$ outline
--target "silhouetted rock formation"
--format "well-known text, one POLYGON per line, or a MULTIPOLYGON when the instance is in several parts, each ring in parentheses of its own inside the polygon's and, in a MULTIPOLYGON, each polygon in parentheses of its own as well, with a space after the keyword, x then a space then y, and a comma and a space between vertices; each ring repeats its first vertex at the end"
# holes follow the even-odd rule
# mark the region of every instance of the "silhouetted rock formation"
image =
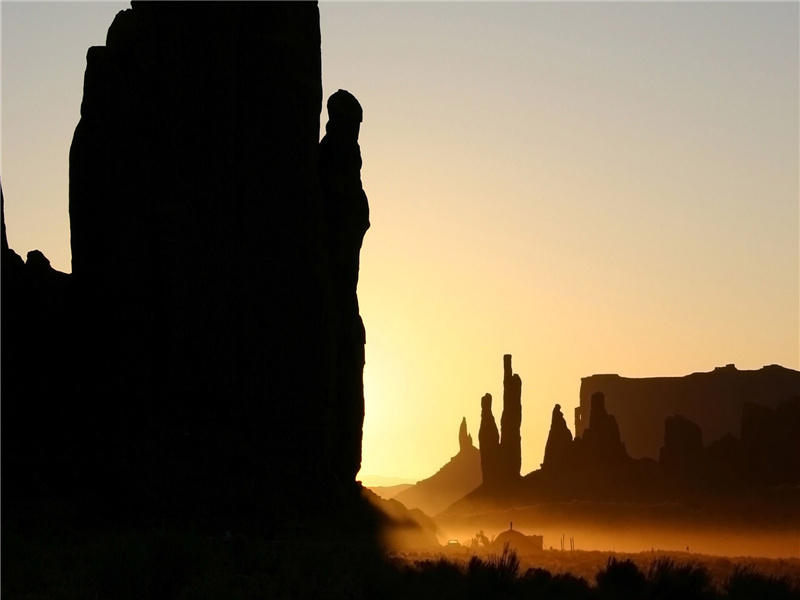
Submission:
POLYGON ((671 415, 663 425, 663 443, 659 463, 649 458, 634 459, 627 455, 615 418, 606 408, 602 392, 593 393, 590 412, 585 412, 583 435, 571 440, 559 406, 555 405, 542 468, 524 476, 517 485, 506 487, 484 484, 436 516, 442 527, 455 530, 468 526, 498 527, 512 519, 558 530, 584 528, 594 531, 605 528, 613 535, 619 528, 646 530, 663 527, 672 539, 675 531, 746 530, 771 533, 791 552, 797 544, 787 533, 800 529, 800 455, 797 438, 800 433, 800 395, 784 400, 775 408, 746 403, 741 415, 742 441, 728 433, 704 448, 701 428, 682 415, 671 415))
POLYGON ((5 514, 12 514, 24 507, 30 496, 23 498, 20 492, 24 488, 32 495, 47 496, 53 493, 54 480, 62 480, 64 472, 69 473, 75 444, 66 444, 72 434, 66 427, 70 422, 72 396, 71 363, 82 343, 69 335, 67 316, 70 311, 70 276, 53 269, 45 256, 39 250, 29 251, 26 262, 8 246, 4 218, 4 197, 0 187, 0 203, 2 207, 2 299, 0 303, 2 328, 2 367, 2 438, 3 508, 5 514))
POLYGON ((520 432, 522 417, 521 392, 522 384, 520 376, 512 372, 512 356, 508 354, 503 357, 504 361, 503 396, 503 411, 501 419, 501 437, 500 444, 501 478, 505 481, 510 482, 519 478, 521 467, 521 436, 520 432))
POLYGON ((707 373, 695 373, 682 377, 627 378, 616 375, 595 375, 581 379, 580 405, 575 412, 575 436, 580 437, 587 426, 592 394, 599 391, 605 392, 608 411, 614 414, 624 435, 627 450, 632 456, 657 458, 662 439, 663 423, 666 418, 678 413, 700 426, 707 440, 715 440, 727 433, 738 435, 743 405, 747 402, 754 402, 774 408, 785 399, 800 394, 800 372, 774 365, 753 371, 737 370, 732 364, 707 373))
POLYGON ((669 417, 665 423, 665 440, 661 452, 660 464, 675 483, 682 483, 694 489, 732 492, 778 485, 800 483, 800 454, 797 441, 800 430, 800 396, 785 400, 774 409, 750 402, 744 405, 741 417, 741 440, 728 433, 704 448, 700 428, 681 416, 669 417))
POLYGON ((542 468, 551 469, 561 469, 570 468, 573 463, 574 454, 573 449, 573 439, 572 434, 568 428, 559 404, 556 404, 553 410, 552 415, 551 425, 546 444, 542 468))
POLYGON ((503 411, 501 419, 502 438, 498 432, 492 409, 492 396, 488 393, 481 398, 481 423, 479 434, 483 483, 490 488, 513 486, 520 479, 521 455, 521 438, 520 431, 522 415, 521 400, 521 378, 512 372, 511 355, 504 355, 504 378, 503 411))
POLYGON ((339 350, 334 356, 333 427, 329 429, 334 456, 332 462, 340 482, 353 481, 361 466, 361 447, 364 411, 363 379, 365 331, 360 315, 356 291, 358 280, 360 251, 364 235, 370 225, 368 203, 360 178, 362 163, 358 139, 363 110, 355 97, 345 90, 339 90, 329 98, 327 105, 329 120, 326 126, 326 133, 319 145, 319 165, 325 220, 328 226, 328 240, 334 275, 334 310, 336 317, 335 343, 339 350))
POLYGON ((479 443, 481 460, 482 480, 485 485, 491 486, 496 485, 500 478, 499 447, 499 435, 495 420, 492 411, 492 395, 488 393, 481 398, 481 422, 479 432, 479 443))
POLYGON ((319 14, 316 3, 132 3, 132 8, 119 13, 109 29, 106 46, 89 48, 81 113, 70 153, 70 206, 73 271, 60 306, 67 338, 58 347, 64 369, 49 371, 57 359, 42 360, 40 370, 65 376, 24 389, 21 377, 6 382, 6 367, 27 354, 24 332, 6 331, 7 311, 28 303, 33 280, 57 281, 45 259, 34 252, 16 280, 6 269, 14 254, 3 245, 3 320, 4 424, 19 405, 36 406, 41 415, 57 420, 60 433, 35 434, 32 442, 4 444, 4 485, 6 458, 35 450, 39 466, 65 460, 59 481, 47 480, 56 494, 67 493, 88 514, 149 521, 166 518, 256 519, 269 528, 290 520, 335 514, 341 505, 362 502, 354 477, 360 465, 365 335, 356 297, 361 240, 369 224, 366 196, 360 186, 359 104, 342 90, 331 98, 327 138, 319 143, 319 118, 322 98, 319 14))
POLYGON ((463 417, 459 430, 459 451, 461 452, 475 446, 473 445, 472 435, 468 434, 466 419, 467 418, 463 417))
POLYGON ((692 481, 702 480, 704 484, 708 485, 714 490, 729 489, 736 487, 741 488, 745 478, 742 468, 744 463, 743 450, 739 439, 728 432, 719 439, 712 442, 704 449, 704 456, 705 464, 698 463, 690 470, 695 472, 698 468, 703 469, 699 475, 689 475, 690 468, 678 473, 678 477, 692 481), (705 477, 713 467, 713 475, 709 478, 705 477))
POLYGON ((591 409, 589 421, 589 425, 583 432, 580 439, 583 452, 595 462, 599 461, 605 463, 619 463, 627 458, 625 444, 621 441, 620 432, 615 417, 607 412, 605 406, 605 398, 603 392, 597 392, 591 396, 591 409))
POLYGON ((703 451, 702 432, 699 426, 681 415, 674 415, 666 419, 664 423, 664 446, 660 449, 659 462, 666 470, 684 472, 699 465, 703 458, 703 451))
POLYGON ((746 403, 743 408, 741 426, 741 446, 747 472, 754 481, 763 484, 800 484, 800 406, 800 396, 796 396, 779 403, 775 409, 753 403, 746 403))
POLYGON ((459 430, 459 452, 446 464, 430 477, 418 482, 413 486, 397 494, 393 499, 398 501, 410 509, 421 509, 425 514, 434 516, 479 486, 482 480, 481 451, 474 447, 471 437, 467 432, 466 421, 464 417, 459 430))
POLYGON ((758 516, 773 526, 785 518, 787 523, 799 523, 796 508, 800 492, 800 455, 797 442, 800 431, 800 395, 786 400, 773 409, 751 403, 745 404, 741 419, 742 440, 728 433, 704 448, 701 428, 680 414, 665 419, 663 443, 658 463, 649 458, 635 459, 628 456, 613 415, 605 410, 603 393, 595 393, 592 399, 591 423, 582 436, 571 441, 559 405, 555 406, 542 468, 526 475, 518 486, 505 489, 483 485, 444 512, 444 519, 477 512, 528 506, 541 502, 586 502, 586 515, 601 508, 591 503, 639 503, 643 506, 657 506, 665 502, 681 504, 687 501, 708 515, 704 519, 720 519, 718 509, 724 509, 727 518, 740 512, 743 502, 757 509, 762 503, 773 513, 758 516))

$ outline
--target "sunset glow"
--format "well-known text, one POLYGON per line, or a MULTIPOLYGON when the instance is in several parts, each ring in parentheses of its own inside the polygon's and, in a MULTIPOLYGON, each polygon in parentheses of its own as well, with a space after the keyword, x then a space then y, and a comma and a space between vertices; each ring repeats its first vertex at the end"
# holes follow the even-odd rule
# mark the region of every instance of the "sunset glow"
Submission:
MULTIPOLYGON (((325 98, 341 87, 355 94, 365 111, 360 137, 363 187, 369 199, 371 224, 361 251, 359 305, 367 333, 365 383, 366 407, 361 474, 420 479, 433 473, 458 451, 457 429, 463 416, 476 442, 482 394, 502 395, 502 355, 511 353, 523 383, 522 473, 539 468, 554 403, 562 404, 569 428, 582 376, 613 372, 632 377, 683 375, 731 363, 744 370, 774 364, 800 369, 800 80, 798 3, 324 3, 320 4, 325 98)), ((103 43, 114 14, 127 3, 2 3, 2 178, 9 243, 21 256, 38 247, 60 271, 70 272, 67 154, 79 113, 86 48, 103 43)))

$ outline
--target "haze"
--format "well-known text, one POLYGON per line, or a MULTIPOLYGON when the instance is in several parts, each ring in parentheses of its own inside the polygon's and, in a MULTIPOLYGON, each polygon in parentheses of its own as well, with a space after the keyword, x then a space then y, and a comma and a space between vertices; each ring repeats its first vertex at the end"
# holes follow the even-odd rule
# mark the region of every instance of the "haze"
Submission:
MULTIPOLYGON (((324 3, 320 3, 325 97, 342 87, 356 94, 365 110, 361 139, 363 184, 370 201, 372 226, 362 248, 359 302, 367 332, 366 399, 362 473, 419 479, 431 474, 458 450, 456 434, 462 415, 476 434, 482 394, 501 394, 501 354, 510 353, 523 380, 522 473, 538 468, 554 402, 562 403, 570 426, 581 377, 608 371, 630 376, 682 375, 732 362, 746 370, 773 363, 800 369, 799 75, 800 9, 796 3, 567 3, 324 3)), ((58 270, 69 272, 68 150, 78 120, 86 48, 102 43, 113 17, 126 3, 2 3, 2 175, 9 243, 21 255, 40 248, 58 270)))

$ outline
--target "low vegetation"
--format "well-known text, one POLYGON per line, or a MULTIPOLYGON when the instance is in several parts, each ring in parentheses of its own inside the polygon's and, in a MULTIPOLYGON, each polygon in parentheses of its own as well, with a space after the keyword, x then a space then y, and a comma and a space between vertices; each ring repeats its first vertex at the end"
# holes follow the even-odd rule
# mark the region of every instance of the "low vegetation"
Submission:
MULTIPOLYGON (((532 565, 507 546, 499 553, 457 557, 440 555, 387 557, 366 543, 292 541, 274 542, 234 534, 215 537, 184 531, 148 531, 77 533, 22 535, 4 526, 2 546, 2 597, 30 600, 47 598, 180 599, 272 599, 276 598, 353 599, 553 599, 709 599, 800 600, 797 562, 771 561, 772 572, 760 571, 754 564, 736 563, 723 572, 696 561, 680 562, 664 555, 635 559, 607 555, 604 564, 589 577, 532 565)), ((544 551, 541 558, 573 553, 544 551)))
POLYGON ((501 553, 483 558, 475 556, 466 561, 442 558, 421 560, 405 567, 405 574, 411 577, 406 584, 422 598, 500 598, 624 600, 628 599, 676 600, 755 599, 800 599, 796 568, 787 570, 782 574, 765 574, 748 565, 735 564, 727 577, 718 581, 706 566, 696 562, 679 563, 668 557, 656 557, 643 569, 630 558, 609 557, 604 565, 591 580, 567 572, 555 573, 540 567, 521 568, 521 563, 515 552, 506 546, 501 553), (432 579, 437 585, 430 586, 432 579))

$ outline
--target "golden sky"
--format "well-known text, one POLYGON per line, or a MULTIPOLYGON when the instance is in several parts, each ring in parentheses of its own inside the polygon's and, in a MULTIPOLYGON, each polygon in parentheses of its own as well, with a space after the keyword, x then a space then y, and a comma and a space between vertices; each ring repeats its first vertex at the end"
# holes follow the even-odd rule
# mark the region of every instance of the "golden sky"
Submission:
MULTIPOLYGON (((362 474, 422 478, 432 474, 457 451, 457 428, 464 415, 477 443, 481 395, 492 392, 499 420, 502 394, 502 354, 511 353, 523 383, 523 473, 540 466, 553 403, 561 403, 569 425, 582 377, 607 371, 629 376, 682 375, 730 363, 747 370, 773 363, 800 369, 799 33, 798 3, 321 3, 324 90, 349 89, 364 105, 362 180, 370 201, 372 226, 363 245, 359 299, 367 331, 366 402, 362 474)), ((39 247, 59 270, 70 271, 67 166, 69 143, 78 120, 86 48, 103 43, 114 14, 126 3, 2 3, 2 172, 9 242, 20 255, 39 247)))

